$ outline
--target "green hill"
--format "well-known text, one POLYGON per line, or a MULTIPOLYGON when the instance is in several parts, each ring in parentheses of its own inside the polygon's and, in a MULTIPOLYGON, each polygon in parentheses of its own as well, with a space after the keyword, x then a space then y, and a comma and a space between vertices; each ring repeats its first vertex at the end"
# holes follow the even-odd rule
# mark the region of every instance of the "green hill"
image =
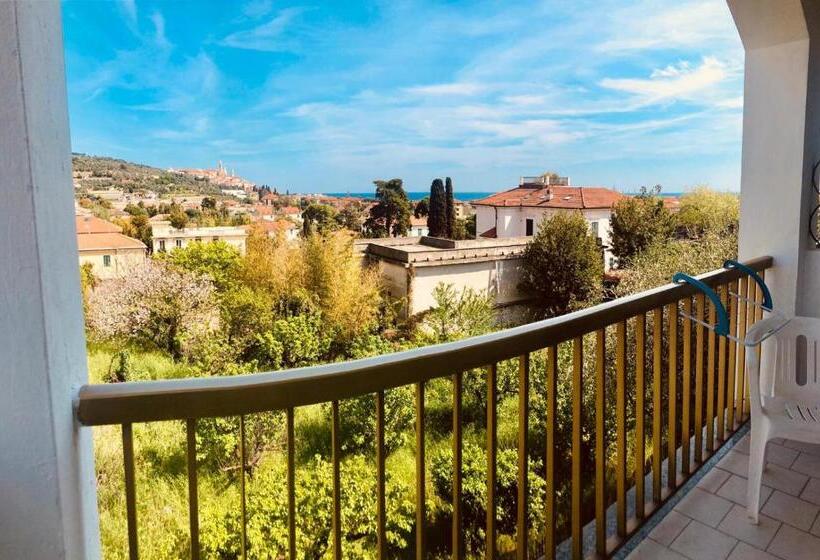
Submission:
POLYGON ((114 158, 74 153, 72 157, 74 181, 80 185, 80 190, 104 190, 113 188, 129 192, 136 192, 149 190, 160 194, 183 193, 210 194, 220 194, 219 188, 207 180, 199 180, 192 177, 171 173, 165 170, 114 158))

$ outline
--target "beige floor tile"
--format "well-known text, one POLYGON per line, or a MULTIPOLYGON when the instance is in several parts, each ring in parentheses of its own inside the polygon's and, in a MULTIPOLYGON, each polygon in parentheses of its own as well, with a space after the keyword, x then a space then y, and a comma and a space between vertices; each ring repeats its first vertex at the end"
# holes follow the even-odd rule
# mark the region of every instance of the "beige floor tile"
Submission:
POLYGON ((817 560, 820 556, 820 538, 799 530, 786 524, 782 524, 769 547, 767 551, 785 560, 817 560))
POLYGON ((803 452, 811 454, 820 456, 820 445, 789 440, 786 440, 783 445, 790 448, 803 452))
POLYGON ((820 477, 820 456, 807 453, 801 452, 791 467, 792 470, 805 474, 812 477, 820 477))
POLYGON ((691 520, 690 518, 673 510, 668 512, 662 521, 651 531, 649 536, 656 541, 668 547, 691 520))
POLYGON ((675 510, 695 520, 697 520, 711 527, 717 527, 720 522, 733 505, 730 501, 695 487, 675 506, 675 510))
MULTIPOLYGON (((747 506, 747 479, 732 474, 731 476, 720 488, 716 494, 743 506, 747 506)), ((765 503, 772 491, 772 489, 764 485, 761 486, 760 505, 765 503)))
POLYGON ((743 454, 731 449, 726 455, 717 465, 720 468, 742 477, 746 478, 748 475, 748 465, 749 459, 748 455, 743 454))
POLYGON ((769 463, 763 475, 763 484, 791 495, 794 496, 799 496, 806 484, 809 477, 805 475, 780 466, 769 463))
POLYGON ((627 558, 627 560, 688 560, 683 556, 648 538, 642 541, 639 545, 627 558))
POLYGON ((806 486, 800 496, 801 499, 811 502, 817 505, 820 505, 820 478, 811 478, 808 482, 806 486))
POLYGON ((759 549, 765 550, 770 543, 781 524, 780 522, 764 515, 759 515, 759 523, 756 525, 752 523, 747 516, 746 508, 736 504, 724 518, 718 527, 719 530, 751 545, 759 549))
POLYGON ((729 560, 778 560, 776 557, 766 552, 753 547, 741 541, 733 550, 729 557, 729 560))
POLYGON ((715 467, 705 474, 701 480, 697 484, 697 486, 711 493, 716 493, 721 486, 732 474, 719 468, 715 467))
POLYGON ((672 543, 671 548, 693 560, 725 560, 739 541, 731 537, 697 521, 693 520, 672 543))
MULTIPOLYGON (((817 517, 820 508, 816 505, 776 490, 769 498, 761 510, 761 513, 805 531, 809 530, 817 517)), ((820 558, 820 550, 818 550, 818 558, 820 558)))

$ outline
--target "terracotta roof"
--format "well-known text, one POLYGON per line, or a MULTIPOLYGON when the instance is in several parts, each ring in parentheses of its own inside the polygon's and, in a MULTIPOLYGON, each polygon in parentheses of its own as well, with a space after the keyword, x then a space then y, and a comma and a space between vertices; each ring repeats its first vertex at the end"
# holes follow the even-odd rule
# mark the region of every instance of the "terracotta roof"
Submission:
POLYGON ((300 229, 299 226, 288 220, 281 219, 274 221, 262 220, 256 223, 266 232, 275 231, 283 231, 296 229, 300 229))
POLYGON ((668 210, 672 212, 676 212, 680 210, 681 203, 679 197, 665 197, 661 200, 663 200, 663 206, 668 210))
POLYGON ((612 189, 601 187, 584 187, 550 186, 541 188, 518 187, 492 195, 483 199, 472 201, 472 205, 479 205, 505 207, 523 206, 530 207, 580 209, 610 208, 617 202, 626 196, 612 189))
POLYGON ((482 233, 481 233, 479 237, 486 238, 497 238, 497 230, 495 226, 488 230, 482 233))
POLYGON ((411 226, 416 227, 423 226, 421 227, 426 227, 427 225, 427 217, 421 217, 417 218, 417 217, 411 215, 410 220, 411 226))
POLYGON ((296 214, 301 214, 301 210, 297 207, 293 206, 286 206, 281 208, 281 211, 283 214, 287 214, 291 215, 296 214))
POLYGON ((118 233, 122 231, 120 227, 112 223, 94 216, 75 216, 76 232, 80 234, 118 233))
POLYGON ((124 235, 120 233, 97 233, 89 235, 77 234, 78 245, 79 251, 118 249, 146 249, 145 244, 138 240, 124 235))

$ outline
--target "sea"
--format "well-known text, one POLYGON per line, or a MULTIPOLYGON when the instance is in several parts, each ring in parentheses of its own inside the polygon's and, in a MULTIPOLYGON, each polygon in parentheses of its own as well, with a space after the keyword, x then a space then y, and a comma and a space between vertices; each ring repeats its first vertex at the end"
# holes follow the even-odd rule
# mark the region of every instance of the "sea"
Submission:
MULTIPOLYGON (((496 193, 493 191, 472 191, 458 192, 454 193, 454 199, 467 202, 484 198, 496 193)), ((321 193, 325 196, 344 197, 350 197, 366 199, 375 199, 375 192, 332 192, 330 193, 321 193)), ((430 195, 429 191, 407 191, 408 198, 412 201, 418 201, 430 195)), ((678 197, 685 193, 679 192, 662 192, 660 196, 665 197, 678 197)), ((625 192, 624 194, 631 195, 638 194, 625 192)))

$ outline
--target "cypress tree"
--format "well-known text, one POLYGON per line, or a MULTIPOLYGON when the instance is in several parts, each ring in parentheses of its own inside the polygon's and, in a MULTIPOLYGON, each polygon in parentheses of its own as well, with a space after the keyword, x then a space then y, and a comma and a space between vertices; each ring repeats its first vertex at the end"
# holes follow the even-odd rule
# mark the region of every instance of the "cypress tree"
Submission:
POLYGON ((447 232, 446 211, 446 197, 444 185, 441 179, 435 179, 432 183, 431 187, 429 213, 427 221, 428 227, 428 234, 433 237, 441 237, 446 236, 447 232))
POLYGON ((456 218, 455 213, 453 187, 452 182, 450 177, 446 177, 445 188, 446 202, 445 206, 446 210, 446 237, 452 239, 454 235, 455 223, 456 218))

